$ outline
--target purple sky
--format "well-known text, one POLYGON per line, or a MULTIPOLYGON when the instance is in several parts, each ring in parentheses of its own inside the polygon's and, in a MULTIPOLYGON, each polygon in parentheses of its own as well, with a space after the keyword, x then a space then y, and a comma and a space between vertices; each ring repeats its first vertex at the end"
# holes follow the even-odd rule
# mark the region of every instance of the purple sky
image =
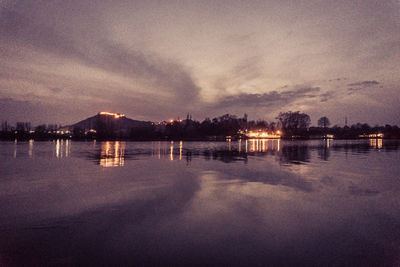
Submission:
POLYGON ((366 122, 372 125, 400 124, 400 4, 399 0, 278 1, 178 1, 82 0, 76 1, 0 0, 0 120, 17 121, 30 121, 34 124, 45 123, 70 124, 102 111, 121 112, 134 119, 159 121, 185 116, 189 112, 198 120, 230 113, 242 116, 246 111, 251 119, 273 120, 280 111, 299 110, 310 115, 314 126, 320 116, 327 116, 333 124, 343 125, 345 115, 349 123, 366 122))

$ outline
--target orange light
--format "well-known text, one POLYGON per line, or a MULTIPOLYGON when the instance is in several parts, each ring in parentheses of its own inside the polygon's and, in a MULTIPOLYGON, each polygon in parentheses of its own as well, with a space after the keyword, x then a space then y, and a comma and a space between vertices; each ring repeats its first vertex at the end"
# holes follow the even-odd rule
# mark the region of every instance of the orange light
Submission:
POLYGON ((125 117, 125 114, 119 113, 103 112, 99 112, 99 116, 100 115, 115 116, 113 117, 116 118, 125 117))
POLYGON ((106 141, 108 142, 103 142, 101 146, 101 152, 99 164, 104 167, 113 167, 124 166, 125 144, 125 142, 116 141, 114 142, 106 141))
POLYGON ((252 138, 269 138, 274 139, 282 137, 280 135, 279 133, 278 135, 278 131, 276 134, 272 133, 271 134, 265 131, 260 131, 252 132, 254 131, 251 131, 247 132, 246 136, 252 138))
POLYGON ((376 134, 365 134, 359 135, 359 137, 364 138, 383 138, 384 136, 384 134, 382 133, 378 133, 376 134))

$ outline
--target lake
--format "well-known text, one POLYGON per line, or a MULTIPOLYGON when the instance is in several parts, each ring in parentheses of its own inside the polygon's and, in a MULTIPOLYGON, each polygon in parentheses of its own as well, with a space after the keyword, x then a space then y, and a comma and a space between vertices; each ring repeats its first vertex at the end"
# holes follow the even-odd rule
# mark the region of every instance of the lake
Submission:
POLYGON ((319 140, 305 141, 255 140, 224 142, 78 142, 67 140, 59 140, 48 142, 0 142, 0 266, 66 266, 113 265, 118 266, 147 265, 202 266, 206 265, 253 266, 353 266, 400 265, 400 141, 374 139, 370 140, 319 140))

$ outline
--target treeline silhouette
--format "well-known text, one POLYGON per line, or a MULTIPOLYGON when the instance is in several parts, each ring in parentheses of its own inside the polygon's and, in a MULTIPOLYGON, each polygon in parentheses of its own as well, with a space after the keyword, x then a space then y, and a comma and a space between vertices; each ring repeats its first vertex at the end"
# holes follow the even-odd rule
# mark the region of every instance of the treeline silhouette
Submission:
POLYGON ((343 127, 336 125, 330 128, 330 120, 326 117, 321 117, 318 121, 318 126, 314 127, 310 127, 311 121, 310 116, 304 113, 297 111, 293 112, 290 111, 286 112, 282 112, 276 117, 276 121, 269 122, 264 120, 248 120, 247 113, 242 117, 238 117, 230 114, 226 114, 212 119, 207 118, 202 121, 193 120, 189 113, 186 119, 182 120, 172 120, 167 122, 153 123, 149 125, 127 129, 118 129, 118 124, 108 119, 106 123, 100 122, 95 125, 91 129, 87 129, 76 126, 68 126, 62 127, 55 124, 33 126, 28 122, 18 122, 15 126, 11 126, 5 121, 2 122, 0 136, 1 140, 27 140, 31 139, 40 140, 48 140, 60 138, 65 138, 79 140, 91 139, 108 140, 212 140, 220 141, 225 140, 227 137, 232 139, 247 138, 247 133, 251 131, 255 132, 259 131, 271 133, 275 133, 280 129, 283 139, 335 138, 340 139, 349 139, 366 138, 374 136, 379 138, 396 139, 400 139, 400 129, 397 125, 371 126, 365 123, 359 123, 343 127))

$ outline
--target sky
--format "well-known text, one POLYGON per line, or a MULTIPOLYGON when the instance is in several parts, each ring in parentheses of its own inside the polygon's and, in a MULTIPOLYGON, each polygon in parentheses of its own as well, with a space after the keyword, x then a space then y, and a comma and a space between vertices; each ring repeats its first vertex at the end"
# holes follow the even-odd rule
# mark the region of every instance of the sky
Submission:
POLYGON ((17 121, 30 121, 35 125, 43 123, 71 124, 104 111, 125 113, 130 119, 160 121, 179 117, 184 119, 189 112, 194 119, 201 120, 229 113, 241 117, 247 112, 249 119, 273 121, 281 111, 299 111, 309 114, 313 125, 323 116, 327 116, 333 125, 343 125, 347 116, 349 124, 364 122, 371 125, 400 124, 400 0, 280 1, 240 1, 232 0, 198 1, 64 0, 43 1, 39 0, 0 0, 0 119, 13 123, 17 121))

